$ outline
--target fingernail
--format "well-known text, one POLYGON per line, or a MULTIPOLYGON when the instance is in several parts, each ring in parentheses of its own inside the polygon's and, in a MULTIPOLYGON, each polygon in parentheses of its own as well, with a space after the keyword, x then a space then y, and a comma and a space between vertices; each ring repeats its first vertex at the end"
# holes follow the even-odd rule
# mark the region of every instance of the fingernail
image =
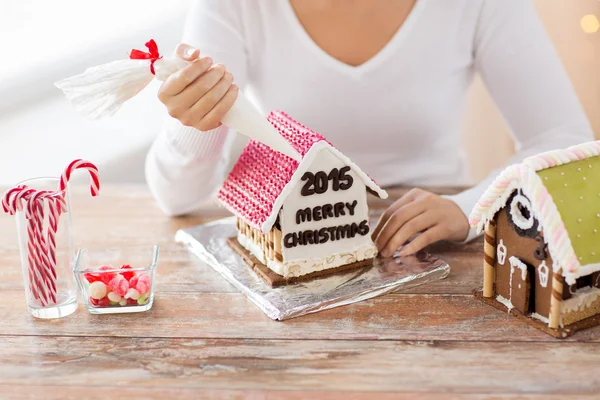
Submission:
POLYGON ((233 74, 231 72, 227 72, 226 76, 227 80, 229 80, 231 83, 234 79, 233 74))
POLYGON ((210 57, 206 57, 202 59, 202 62, 207 65, 211 65, 213 62, 212 58, 210 57))
POLYGON ((190 56, 191 58, 196 50, 195 48, 194 48, 188 48, 185 52, 185 56, 189 58, 190 56))
POLYGON ((398 254, 400 256, 406 256, 408 255, 408 251, 405 249, 403 249, 399 251, 398 254))

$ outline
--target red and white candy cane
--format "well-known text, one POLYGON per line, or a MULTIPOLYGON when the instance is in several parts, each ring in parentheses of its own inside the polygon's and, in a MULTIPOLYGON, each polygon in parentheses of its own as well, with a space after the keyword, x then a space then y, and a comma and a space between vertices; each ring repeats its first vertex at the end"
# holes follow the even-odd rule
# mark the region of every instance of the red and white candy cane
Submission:
POLYGON ((81 159, 77 159, 70 163, 61 176, 59 186, 59 190, 63 193, 66 189, 69 181, 73 172, 78 169, 84 169, 88 171, 90 175, 90 189, 92 196, 98 196, 100 188, 100 184, 98 174, 98 169, 93 163, 81 159))
MULTIPOLYGON (((2 200, 2 205, 5 212, 13 215, 18 211, 23 211, 23 202, 29 200, 30 198, 36 191, 35 189, 31 189, 24 185, 20 185, 16 187, 9 189, 5 194, 2 200)), ((30 292, 35 299, 43 303, 43 297, 40 293, 41 278, 37 269, 35 257, 35 249, 30 247, 34 244, 28 239, 28 278, 30 292)), ((33 220, 28 222, 33 225, 33 220)), ((33 229, 32 225, 28 230, 33 229)))
POLYGON ((37 270, 42 279, 40 288, 42 293, 47 295, 49 302, 56 303, 57 288, 56 283, 57 278, 56 271, 56 266, 52 264, 47 250, 48 246, 43 233, 43 228, 45 216, 44 205, 44 200, 50 200, 58 194, 52 191, 42 190, 36 192, 29 200, 27 204, 26 217, 28 221, 29 250, 35 252, 34 257, 36 264, 37 270))
POLYGON ((88 161, 78 159, 69 164, 59 180, 59 187, 57 191, 31 189, 24 185, 20 185, 7 191, 2 200, 2 207, 5 212, 13 215, 19 211, 24 211, 27 222, 27 251, 29 286, 31 294, 43 307, 57 302, 57 282, 56 235, 61 214, 66 211, 66 188, 73 172, 78 169, 86 169, 90 175, 91 183, 90 189, 92 196, 97 196, 100 189, 97 166, 88 161), (45 204, 48 204, 48 225, 47 234, 44 236, 45 204))
POLYGON ((57 259, 56 254, 56 236, 60 216, 66 209, 66 201, 62 195, 56 192, 52 197, 48 198, 49 215, 48 220, 49 224, 47 232, 46 249, 51 269, 54 273, 54 277, 56 278, 57 259))

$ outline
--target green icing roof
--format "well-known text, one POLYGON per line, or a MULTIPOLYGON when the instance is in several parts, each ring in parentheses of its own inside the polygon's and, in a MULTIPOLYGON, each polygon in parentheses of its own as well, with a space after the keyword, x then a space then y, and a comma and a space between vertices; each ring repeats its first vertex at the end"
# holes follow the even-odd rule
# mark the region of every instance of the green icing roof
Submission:
POLYGON ((543 170, 537 172, 548 191, 552 197, 564 223, 574 250, 581 265, 600 263, 600 157, 596 156, 585 160, 577 161, 543 170))

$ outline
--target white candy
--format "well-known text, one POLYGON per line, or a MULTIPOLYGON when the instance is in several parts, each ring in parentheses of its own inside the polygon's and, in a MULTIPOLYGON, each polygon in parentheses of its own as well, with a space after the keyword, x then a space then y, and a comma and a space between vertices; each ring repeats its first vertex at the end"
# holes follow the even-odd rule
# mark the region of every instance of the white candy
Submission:
POLYGON ((117 302, 117 303, 121 301, 122 299, 122 297, 116 293, 115 292, 111 292, 109 293, 108 294, 108 299, 112 302, 117 302))
POLYGON ((96 300, 99 300, 105 297, 107 293, 107 288, 105 284, 103 282, 99 281, 94 281, 96 282, 91 283, 88 289, 88 292, 89 296, 96 300))
POLYGON ((120 299, 119 305, 122 306, 126 306, 127 304, 127 300, 123 298, 122 299, 121 301, 120 299))
POLYGON ((140 294, 136 289, 130 288, 127 292, 124 297, 125 299, 129 299, 130 298, 134 300, 138 300, 140 296, 140 294))

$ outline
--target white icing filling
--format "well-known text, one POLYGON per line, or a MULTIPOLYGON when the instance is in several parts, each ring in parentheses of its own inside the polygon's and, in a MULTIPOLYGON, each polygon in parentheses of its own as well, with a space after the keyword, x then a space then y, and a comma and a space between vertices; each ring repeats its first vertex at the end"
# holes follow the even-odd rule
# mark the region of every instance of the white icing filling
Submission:
POLYGON ((510 300, 507 299, 500 295, 499 294, 496 298, 497 302, 498 301, 507 307, 508 311, 512 310, 514 307, 510 300))
POLYGON ((300 276, 327 269, 335 268, 344 265, 373 258, 376 256, 377 252, 376 248, 373 244, 361 247, 352 251, 348 252, 332 254, 324 258, 297 260, 282 263, 265 257, 264 253, 260 247, 245 235, 238 233, 237 239, 239 243, 262 263, 278 274, 287 278, 300 276))
POLYGON ((533 318, 541 321, 547 324, 549 323, 549 319, 548 318, 541 315, 537 313, 533 313, 529 315, 529 316, 533 318))
POLYGON ((561 310, 562 314, 574 311, 582 311, 586 308, 590 307, 592 303, 600 297, 600 289, 595 287, 585 287, 577 290, 577 291, 572 298, 565 300, 561 303, 561 310))

